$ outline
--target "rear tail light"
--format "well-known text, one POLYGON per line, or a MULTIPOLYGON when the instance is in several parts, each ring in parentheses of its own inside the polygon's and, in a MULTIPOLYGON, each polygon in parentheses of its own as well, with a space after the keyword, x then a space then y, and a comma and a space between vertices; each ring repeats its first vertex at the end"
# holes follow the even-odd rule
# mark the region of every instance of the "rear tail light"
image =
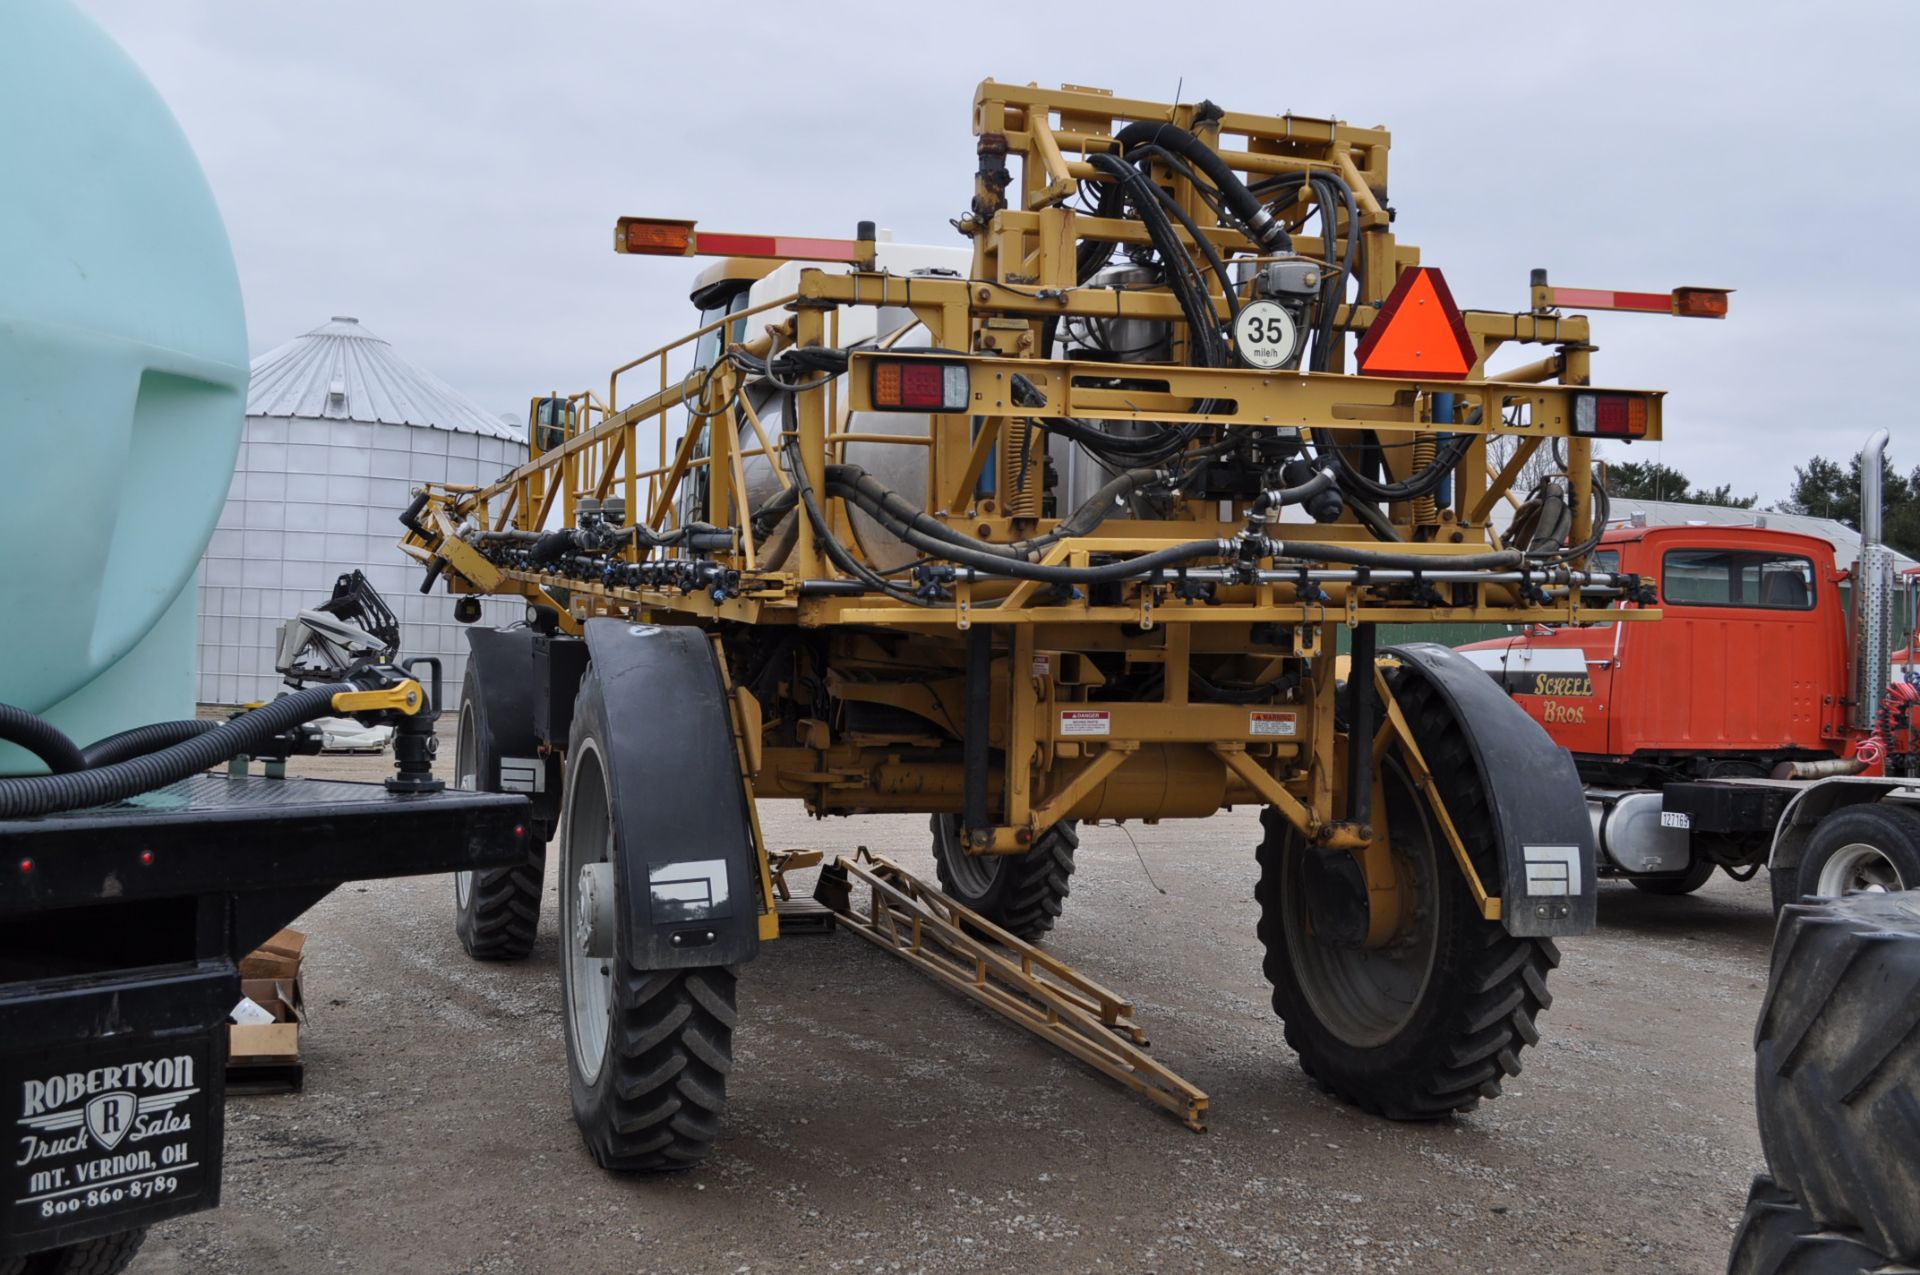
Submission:
POLYGON ((872 367, 872 404, 876 410, 916 411, 951 413, 967 410, 970 400, 969 371, 964 364, 931 360, 910 360, 877 360, 872 367))
POLYGON ((1642 396, 1618 394, 1577 394, 1573 400, 1573 428, 1576 435, 1631 438, 1645 437, 1648 429, 1648 401, 1642 396))

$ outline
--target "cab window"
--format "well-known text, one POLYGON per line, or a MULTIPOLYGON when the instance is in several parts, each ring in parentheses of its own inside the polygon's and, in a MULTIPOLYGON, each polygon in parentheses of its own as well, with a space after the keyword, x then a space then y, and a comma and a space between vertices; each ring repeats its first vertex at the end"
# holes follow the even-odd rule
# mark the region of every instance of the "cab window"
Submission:
POLYGON ((1746 550, 1720 549, 1677 549, 1666 552, 1662 560, 1662 598, 1669 604, 1805 611, 1813 608, 1815 599, 1813 562, 1803 557, 1746 550))

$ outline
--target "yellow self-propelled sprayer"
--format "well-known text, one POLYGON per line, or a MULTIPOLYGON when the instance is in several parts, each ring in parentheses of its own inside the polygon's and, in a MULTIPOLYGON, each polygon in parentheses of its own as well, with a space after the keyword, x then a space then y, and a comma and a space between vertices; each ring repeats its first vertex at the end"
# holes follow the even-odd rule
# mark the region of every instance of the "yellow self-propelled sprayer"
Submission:
MULTIPOLYGON (((799 798, 813 813, 926 812, 944 893, 1024 940, 1051 929, 1067 896, 1079 821, 1204 817, 1232 804, 1264 806, 1258 893, 1274 1005, 1307 1069, 1334 1092, 1390 1118, 1441 1117, 1494 1095, 1536 1033, 1557 937, 1594 924, 1594 845, 1574 765, 1487 675, 1443 647, 1379 645, 1377 625, 1435 621, 1570 623, 1658 618, 1655 609, 1604 609, 1641 591, 1637 579, 1588 569, 1607 508, 1593 443, 1661 437, 1660 394, 1590 385, 1589 326, 1537 272, 1523 312, 1464 311, 1394 228, 1384 130, 987 81, 973 103, 978 158, 970 204, 955 222, 971 251, 895 246, 866 224, 848 241, 705 233, 689 222, 623 218, 614 245, 623 253, 724 257, 697 281, 698 329, 615 372, 606 390, 533 400, 531 461, 481 489, 424 486, 405 516, 407 548, 455 593, 525 596, 527 626, 474 632, 458 764, 468 786, 533 793, 544 833, 560 837, 564 980, 576 1116, 603 1164, 644 1170, 689 1164, 714 1138, 730 1059, 736 966, 778 935, 785 860, 761 844, 755 802, 799 798), (1537 452, 1559 462, 1531 492, 1508 494, 1537 452), (1489 519, 1503 499, 1519 506, 1505 535, 1489 519), (1488 371, 1510 345, 1543 350, 1488 371)), ((461 878, 459 931, 475 956, 524 955, 538 914, 543 851, 521 866, 461 878)), ((1675 315, 1723 316, 1725 293, 1685 288, 1656 296, 1675 315)))

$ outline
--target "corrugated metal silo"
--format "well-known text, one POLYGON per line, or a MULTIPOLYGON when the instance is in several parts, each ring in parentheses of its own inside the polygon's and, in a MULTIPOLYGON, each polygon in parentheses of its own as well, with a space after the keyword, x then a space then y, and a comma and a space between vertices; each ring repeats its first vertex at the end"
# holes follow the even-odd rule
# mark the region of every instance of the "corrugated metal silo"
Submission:
MULTIPOLYGON (((423 596, 418 591, 423 569, 395 547, 411 486, 423 481, 484 483, 513 467, 527 455, 523 430, 482 408, 430 373, 409 364, 353 318, 338 317, 252 361, 245 429, 231 490, 202 565, 198 695, 203 703, 232 704, 271 698, 282 688, 273 666, 276 629, 287 617, 328 597, 337 576, 353 567, 363 570, 399 616, 407 655, 440 655, 448 678, 445 699, 456 702, 468 647, 445 591, 423 596)), ((509 623, 521 616, 518 604, 495 600, 484 603, 483 624, 509 623)))

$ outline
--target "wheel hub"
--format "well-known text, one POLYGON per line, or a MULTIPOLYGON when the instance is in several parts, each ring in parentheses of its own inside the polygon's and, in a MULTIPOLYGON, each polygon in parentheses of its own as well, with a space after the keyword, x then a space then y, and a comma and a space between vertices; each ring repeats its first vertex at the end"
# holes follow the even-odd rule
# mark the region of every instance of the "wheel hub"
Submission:
POLYGON ((605 860, 582 865, 577 878, 575 904, 577 939, 582 954, 590 958, 605 960, 614 956, 615 919, 613 914, 614 890, 612 875, 613 865, 605 860))
POLYGON ((1902 890, 1906 887, 1894 863, 1878 847, 1864 843, 1852 843, 1838 848, 1821 868, 1816 891, 1820 896, 1833 897, 1859 893, 1883 893, 1902 890))

